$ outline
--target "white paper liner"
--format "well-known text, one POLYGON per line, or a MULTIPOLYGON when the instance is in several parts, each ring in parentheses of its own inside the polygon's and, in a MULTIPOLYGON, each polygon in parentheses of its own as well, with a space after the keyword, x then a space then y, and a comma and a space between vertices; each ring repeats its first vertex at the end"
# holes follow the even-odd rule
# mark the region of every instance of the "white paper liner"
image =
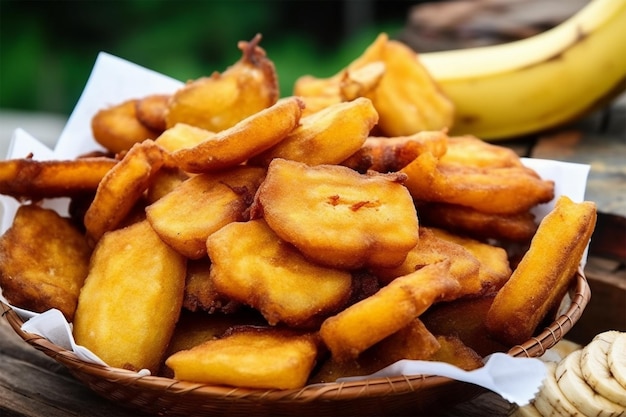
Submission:
MULTIPOLYGON (((175 92, 183 83, 114 56, 102 52, 98 56, 86 86, 55 147, 52 151, 22 129, 15 129, 7 154, 7 159, 22 158, 32 153, 32 157, 39 160, 60 159, 73 159, 79 155, 103 148, 92 137, 90 122, 92 117, 99 110, 131 98, 138 98, 152 94, 166 94, 175 92)), ((484 367, 469 373, 446 363, 423 361, 402 360, 370 376, 371 377, 389 377, 401 375, 439 375, 480 385, 499 394, 504 398, 521 406, 527 404, 534 396, 546 375, 545 367, 542 361, 534 358, 517 358, 498 353, 488 357, 484 367)), ((534 213, 539 221, 551 210, 559 196, 566 195, 577 203, 583 201, 589 169, 587 165, 547 160, 523 158, 523 164, 535 170, 542 178, 555 180, 555 198, 553 202, 535 207, 534 213)), ((43 336, 55 344, 73 352, 81 359, 89 363, 104 364, 93 352, 76 344, 72 335, 71 326, 57 309, 40 314, 13 307, 15 311, 25 320, 22 330, 43 336)), ((11 224, 19 203, 11 197, 0 196, 0 206, 2 213, 0 233, 4 233, 11 224)), ((45 206, 53 208, 63 215, 67 213, 68 199, 56 199, 43 202, 45 206)), ((357 380, 368 377, 354 377, 341 380, 357 380)), ((140 370, 142 376, 150 373, 146 370, 140 370)), ((9 304, 2 295, 0 290, 0 299, 9 304)), ((582 265, 587 261, 584 255, 582 265)))

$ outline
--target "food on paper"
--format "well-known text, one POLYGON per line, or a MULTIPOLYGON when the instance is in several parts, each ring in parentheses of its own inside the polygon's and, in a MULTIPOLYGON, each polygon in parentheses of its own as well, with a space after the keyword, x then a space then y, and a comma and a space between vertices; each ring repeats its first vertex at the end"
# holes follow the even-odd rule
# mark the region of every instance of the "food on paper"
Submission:
POLYGON ((88 193, 95 192, 102 179, 118 161, 112 158, 102 157, 88 157, 71 160, 37 160, 27 157, 28 158, 6 160, 0 161, 0 193, 23 201, 47 198, 70 197, 88 193))
MULTIPOLYGON (((514 153, 471 136, 449 137, 450 104, 423 71, 415 55, 382 34, 363 55, 329 80, 303 77, 298 83, 303 95, 276 97, 274 66, 259 45, 260 37, 239 44, 244 57, 223 73, 175 85, 174 90, 146 92, 86 112, 81 106, 81 121, 118 135, 96 141, 75 159, 39 161, 34 153, 0 163, 0 192, 15 199, 10 202, 32 208, 57 203, 56 197, 71 197, 67 213, 60 208, 57 222, 71 222, 86 244, 84 282, 74 316, 74 337, 110 365, 198 382, 276 389, 299 388, 310 382, 332 382, 338 377, 369 374, 401 358, 448 362, 464 369, 480 368, 484 356, 510 348, 512 342, 491 340, 499 334, 484 324, 497 298, 528 303, 525 294, 503 290, 517 269, 518 247, 523 253, 536 231, 536 217, 555 194, 554 183, 526 166, 514 153), (138 124, 151 131, 151 135, 135 135, 138 124)), ((47 233, 12 240, 8 231, 1 240, 10 253, 25 247, 41 247, 47 233)), ((583 254, 577 250, 563 254, 567 270, 559 279, 563 289, 569 285, 583 254)), ((545 261, 535 259, 532 266, 542 277, 545 261)), ((556 232, 555 251, 568 241, 556 232)), ((12 297, 14 305, 31 308, 27 301, 12 297)), ((535 333, 536 325, 528 324, 524 331, 535 333)), ((579 243, 584 248, 589 235, 583 235, 579 243)), ((64 140, 62 149, 75 146, 64 140)), ((536 315, 549 318, 547 309, 536 315)))
POLYGON ((219 339, 210 340, 188 350, 179 351, 168 358, 165 364, 173 369, 175 378, 211 384, 227 385, 269 389, 296 389, 305 384, 314 365, 318 354, 317 341, 315 335, 307 333, 297 333, 282 329, 262 327, 237 327, 230 330, 219 339))
POLYGON ((181 311, 185 281, 186 259, 161 240, 147 221, 143 220, 126 227, 115 230, 105 234, 94 249, 88 274, 79 296, 74 321, 73 333, 77 343, 89 349, 111 366, 134 370, 147 369, 154 373, 158 371, 181 311))
POLYGON ((19 207, 12 225, 0 238, 0 284, 3 294, 12 304, 37 312, 42 312, 54 308, 60 310, 68 321, 73 320, 79 294, 88 271, 91 251, 84 235, 80 229, 68 219, 60 216, 56 211, 31 204, 26 204, 19 207))
POLYGON ((526 252, 510 278, 498 292, 486 318, 487 328, 492 336, 503 343, 512 345, 522 343, 531 337, 537 326, 549 311, 557 307, 567 290, 572 276, 578 268, 581 259, 595 227, 596 217, 596 205, 591 202, 576 203, 563 195, 558 200, 554 209, 543 219, 526 252))

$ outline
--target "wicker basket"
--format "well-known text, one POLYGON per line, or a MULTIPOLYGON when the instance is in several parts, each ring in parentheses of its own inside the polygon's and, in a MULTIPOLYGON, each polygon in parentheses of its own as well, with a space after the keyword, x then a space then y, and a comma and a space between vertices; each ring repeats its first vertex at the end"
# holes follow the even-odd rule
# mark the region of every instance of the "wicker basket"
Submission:
MULTIPOLYGON (((7 305, 1 302, 3 310, 3 315, 17 334, 28 343, 67 367, 74 376, 100 395, 125 407, 149 413, 170 416, 293 416, 328 416, 421 415, 470 399, 485 391, 480 387, 442 377, 420 375, 373 379, 356 382, 314 385, 295 390, 265 390, 206 385, 153 376, 141 376, 136 373, 122 369, 96 365, 82 361, 73 352, 65 350, 38 335, 27 333, 21 330, 23 320, 7 305)), ((538 357, 562 339, 578 320, 590 299, 590 289, 583 271, 579 270, 562 307, 563 312, 544 330, 528 341, 509 350, 510 355, 518 357, 538 357)))

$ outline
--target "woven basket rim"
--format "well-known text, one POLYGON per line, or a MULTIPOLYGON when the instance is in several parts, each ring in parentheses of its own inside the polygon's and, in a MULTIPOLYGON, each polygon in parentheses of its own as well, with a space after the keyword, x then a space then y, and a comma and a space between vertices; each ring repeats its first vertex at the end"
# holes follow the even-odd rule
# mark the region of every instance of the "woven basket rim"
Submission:
MULTIPOLYGON (((273 390, 222 386, 182 381, 160 376, 145 376, 129 370, 89 363, 82 360, 74 353, 54 344, 44 337, 23 331, 21 327, 24 322, 10 306, 0 300, 3 310, 2 314, 16 333, 26 342, 65 366, 74 374, 84 374, 116 384, 136 387, 140 389, 160 391, 166 390, 175 394, 184 394, 188 396, 200 396, 204 398, 234 398, 241 400, 271 402, 306 402, 321 400, 339 400, 365 396, 371 397, 414 392, 424 388, 431 388, 449 383, 451 379, 445 377, 429 375, 413 375, 378 378, 348 382, 337 382, 308 385, 300 389, 280 390, 273 390)), ((583 269, 579 268, 570 287, 569 295, 571 299, 570 304, 548 327, 524 343, 510 348, 506 353, 515 357, 538 357, 559 342, 580 318, 591 297, 591 292, 583 269)))

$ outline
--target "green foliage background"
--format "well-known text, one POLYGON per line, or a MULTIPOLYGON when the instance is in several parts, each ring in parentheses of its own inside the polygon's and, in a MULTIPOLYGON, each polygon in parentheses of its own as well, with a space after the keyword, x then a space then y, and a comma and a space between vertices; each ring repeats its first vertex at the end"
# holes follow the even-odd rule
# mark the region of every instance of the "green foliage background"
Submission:
POLYGON ((257 32, 263 35, 261 45, 277 67, 282 96, 290 94, 294 81, 301 75, 327 76, 335 73, 356 57, 383 31, 392 36, 404 26, 411 1, 384 1, 360 0, 324 1, 184 0, 80 0, 66 1, 0 0, 0 109, 39 111, 69 114, 77 101, 99 51, 105 51, 183 81, 222 71, 239 59, 238 40, 251 40, 257 32), (346 28, 346 2, 353 2, 351 10, 358 11, 361 6, 369 10, 369 18, 358 20, 346 28))

